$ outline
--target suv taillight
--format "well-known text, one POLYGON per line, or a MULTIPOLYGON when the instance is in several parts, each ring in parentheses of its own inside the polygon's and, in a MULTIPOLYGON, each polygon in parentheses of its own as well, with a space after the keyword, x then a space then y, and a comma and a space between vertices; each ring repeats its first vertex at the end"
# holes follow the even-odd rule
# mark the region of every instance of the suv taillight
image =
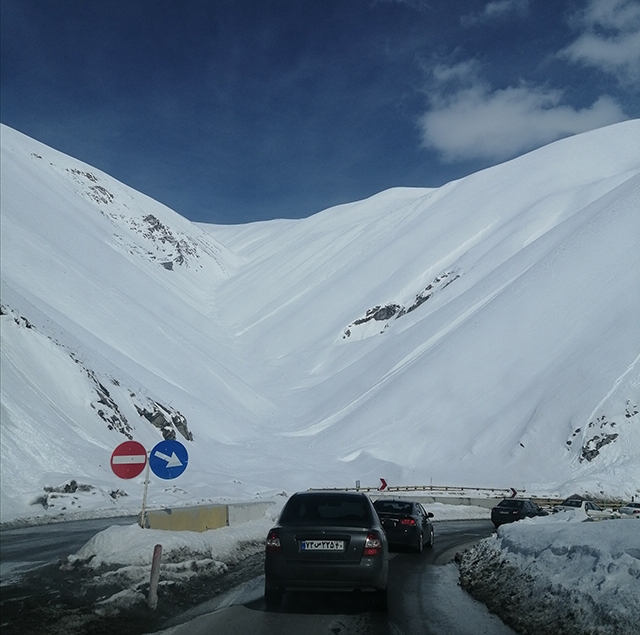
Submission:
POLYGON ((281 545, 279 537, 277 530, 273 529, 269 531, 266 541, 265 547, 267 553, 277 553, 281 552, 281 545))
POLYGON ((381 537, 376 533, 372 532, 367 535, 363 556, 373 556, 380 555, 383 550, 383 543, 381 537))

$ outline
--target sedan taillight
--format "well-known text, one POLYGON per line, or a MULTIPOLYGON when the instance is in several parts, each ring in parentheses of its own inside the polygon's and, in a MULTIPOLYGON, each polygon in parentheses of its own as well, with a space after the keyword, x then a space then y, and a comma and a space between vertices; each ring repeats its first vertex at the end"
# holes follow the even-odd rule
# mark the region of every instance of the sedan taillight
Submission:
POLYGON ((269 531, 266 541, 266 545, 265 545, 267 553, 277 553, 281 552, 281 545, 279 537, 277 530, 273 529, 269 531))
POLYGON ((373 556, 380 555, 383 550, 383 543, 381 537, 376 533, 372 532, 367 535, 365 543, 364 556, 373 556))
POLYGON ((405 519, 401 519, 400 524, 402 525, 409 526, 413 526, 417 525, 415 519, 411 518, 403 518, 405 519))

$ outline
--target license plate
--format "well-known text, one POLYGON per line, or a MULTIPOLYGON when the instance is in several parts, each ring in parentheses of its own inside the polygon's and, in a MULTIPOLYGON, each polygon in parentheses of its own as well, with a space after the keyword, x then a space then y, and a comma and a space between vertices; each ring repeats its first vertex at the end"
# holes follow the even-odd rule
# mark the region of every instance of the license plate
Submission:
POLYGON ((305 540, 300 543, 301 551, 338 551, 336 552, 344 551, 344 540, 305 540))

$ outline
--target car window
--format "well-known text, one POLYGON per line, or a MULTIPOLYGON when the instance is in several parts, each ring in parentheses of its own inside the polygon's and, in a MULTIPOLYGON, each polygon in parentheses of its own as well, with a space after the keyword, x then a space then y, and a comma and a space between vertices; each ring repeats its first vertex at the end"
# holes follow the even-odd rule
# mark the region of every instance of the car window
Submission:
POLYGON ((413 504, 409 502, 377 500, 374 504, 375 509, 379 512, 384 513, 397 513, 410 514, 412 510, 413 504))
POLYGON ((505 499, 498 504, 498 507, 517 509, 521 509, 523 506, 525 501, 519 500, 505 499))
POLYGON ((568 500, 564 501, 563 506, 571 507, 575 507, 577 508, 581 507, 581 505, 582 501, 575 499, 571 500, 568 500))
POLYGON ((330 495, 324 496, 309 495, 293 496, 283 510, 280 520, 281 524, 323 524, 352 525, 366 527, 371 524, 369 508, 365 499, 361 497, 335 496, 330 495))

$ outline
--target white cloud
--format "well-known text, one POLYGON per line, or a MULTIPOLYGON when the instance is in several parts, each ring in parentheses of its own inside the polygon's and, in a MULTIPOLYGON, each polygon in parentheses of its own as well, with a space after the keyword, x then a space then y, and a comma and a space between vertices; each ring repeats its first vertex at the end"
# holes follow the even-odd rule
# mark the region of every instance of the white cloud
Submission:
POLYGON ((496 20, 502 20, 514 16, 519 18, 523 18, 527 16, 529 12, 529 0, 493 0, 485 5, 484 9, 480 13, 466 15, 461 17, 461 26, 468 27, 481 23, 492 22, 496 20))
POLYGON ((451 67, 436 67, 433 71, 434 84, 437 88, 430 93, 432 108, 421 117, 419 122, 424 146, 438 151, 446 162, 474 159, 504 160, 563 137, 621 121, 627 118, 618 104, 609 96, 601 96, 589 108, 577 109, 562 103, 563 93, 559 90, 523 85, 494 91, 477 76, 477 66, 470 61, 451 67), (452 84, 458 84, 459 88, 452 90, 452 84))
POLYGON ((599 0, 590 0, 586 8, 574 17, 574 23, 584 32, 559 54, 573 62, 597 68, 616 77, 623 84, 640 88, 640 3, 636 0, 610 0, 606 3, 599 0))

